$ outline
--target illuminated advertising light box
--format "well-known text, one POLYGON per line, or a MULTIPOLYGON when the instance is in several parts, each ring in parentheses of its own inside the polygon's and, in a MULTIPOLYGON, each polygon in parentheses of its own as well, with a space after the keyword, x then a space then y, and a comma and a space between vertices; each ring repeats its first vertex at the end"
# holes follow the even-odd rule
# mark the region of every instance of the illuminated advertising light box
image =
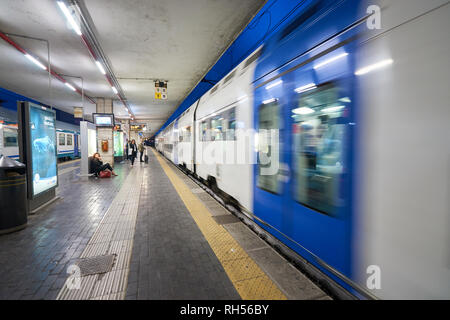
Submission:
POLYGON ((123 132, 114 131, 114 156, 117 157, 123 156, 124 150, 123 136, 123 132))
POLYGON ((114 114, 100 113, 94 113, 93 116, 94 124, 98 127, 114 127, 114 114))
POLYGON ((90 129, 88 127, 87 133, 88 131, 88 156, 93 156, 97 151, 97 134, 96 130, 90 129))
POLYGON ((33 198, 49 190, 56 188, 58 184, 57 164, 56 143, 56 120, 55 111, 48 108, 30 103, 25 104, 25 118, 28 125, 27 130, 27 139, 28 143, 27 148, 27 160, 28 172, 32 174, 29 178, 31 189, 31 194, 33 198))

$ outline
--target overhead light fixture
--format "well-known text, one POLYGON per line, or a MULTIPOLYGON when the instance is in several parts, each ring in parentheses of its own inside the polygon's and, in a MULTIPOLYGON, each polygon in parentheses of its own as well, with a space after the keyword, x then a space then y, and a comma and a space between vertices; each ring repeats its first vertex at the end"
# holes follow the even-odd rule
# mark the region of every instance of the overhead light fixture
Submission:
POLYGON ((28 54, 25 54, 25 57, 29 59, 31 61, 36 65, 40 67, 41 69, 46 70, 48 69, 40 62, 32 56, 28 54))
POLYGON ((99 61, 95 61, 96 64, 98 68, 104 76, 105 74, 106 76, 106 73, 102 65, 99 61))
POLYGON ((301 115, 305 115, 310 114, 316 112, 312 109, 307 107, 299 107, 301 108, 297 108, 291 111, 293 112, 293 113, 301 115))
POLYGON ((80 36, 82 35, 80 28, 76 22, 75 21, 69 10, 65 4, 65 3, 61 1, 57 1, 57 3, 63 13, 71 26, 76 33, 80 36))
POLYGON ((372 71, 389 65, 393 63, 393 60, 391 59, 386 59, 362 68, 357 70, 355 73, 355 75, 361 75, 366 74, 372 71))
POLYGON ((279 80, 271 84, 266 86, 266 88, 265 86, 266 90, 268 90, 274 87, 280 85, 283 81, 281 80, 279 80))
POLYGON ((299 93, 305 92, 311 90, 318 87, 316 85, 315 83, 309 83, 309 84, 299 87, 293 90, 296 92, 299 93))
POLYGON ((76 91, 76 89, 70 84, 66 82, 65 85, 73 91, 76 91))
POLYGON ((279 99, 273 98, 265 100, 261 103, 266 104, 268 104, 276 101, 279 99))
POLYGON ((117 94, 118 93, 117 89, 113 86, 111 88, 114 93, 117 94))
POLYGON ((333 106, 335 107, 331 107, 323 108, 321 111, 323 112, 330 113, 339 111, 345 108, 345 106, 333 106))
POLYGON ((348 53, 342 53, 320 63, 315 66, 314 65, 314 69, 317 69, 322 67, 335 61, 344 57, 348 55, 348 53))

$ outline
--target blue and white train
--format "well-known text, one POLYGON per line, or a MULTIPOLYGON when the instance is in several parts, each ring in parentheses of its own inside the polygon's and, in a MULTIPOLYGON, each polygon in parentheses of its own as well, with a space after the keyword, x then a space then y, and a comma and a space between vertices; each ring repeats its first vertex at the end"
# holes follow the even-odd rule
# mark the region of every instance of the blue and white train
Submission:
POLYGON ((325 0, 321 1, 305 1, 306 10, 226 76, 156 137, 156 148, 173 162, 194 174, 214 189, 236 201, 257 224, 350 292, 357 296, 387 299, 450 299, 450 293, 450 99, 450 2, 443 0, 395 0, 387 1, 325 0))
MULTIPOLYGON (((75 131, 59 129, 56 129, 57 141, 57 158, 63 160, 73 160, 81 157, 80 140, 80 133, 75 131)), ((7 124, 0 124, 0 155, 4 155, 17 160, 19 159, 19 150, 18 131, 17 124, 9 123, 7 124)))

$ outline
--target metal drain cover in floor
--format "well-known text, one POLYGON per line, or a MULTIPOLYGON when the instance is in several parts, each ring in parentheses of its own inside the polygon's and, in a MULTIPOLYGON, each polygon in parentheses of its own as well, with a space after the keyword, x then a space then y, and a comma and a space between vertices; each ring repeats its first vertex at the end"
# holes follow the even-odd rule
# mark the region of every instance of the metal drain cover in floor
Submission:
POLYGON ((76 264, 80 269, 81 273, 81 277, 82 276, 105 273, 111 271, 117 254, 113 254, 109 255, 103 255, 85 258, 79 260, 76 264))

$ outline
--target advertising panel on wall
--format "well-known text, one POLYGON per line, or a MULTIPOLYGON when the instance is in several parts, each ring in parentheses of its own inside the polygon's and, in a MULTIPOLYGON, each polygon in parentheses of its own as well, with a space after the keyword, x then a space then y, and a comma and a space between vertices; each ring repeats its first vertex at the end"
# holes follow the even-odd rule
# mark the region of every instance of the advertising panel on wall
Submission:
POLYGON ((54 190, 58 185, 57 159, 56 144, 56 115, 55 111, 49 108, 29 102, 19 102, 19 142, 21 162, 25 163, 27 167, 28 187, 28 199, 38 199, 34 204, 40 204, 54 197, 54 190), (53 191, 50 196, 51 189, 53 191))
POLYGON ((32 189, 32 195, 34 197, 48 190, 56 187, 58 183, 57 168, 56 141, 56 117, 54 111, 45 107, 29 103, 28 109, 29 111, 29 128, 31 155, 32 189))
POLYGON ((95 129, 88 128, 87 132, 88 134, 88 154, 89 156, 93 156, 97 151, 97 133, 95 129))

